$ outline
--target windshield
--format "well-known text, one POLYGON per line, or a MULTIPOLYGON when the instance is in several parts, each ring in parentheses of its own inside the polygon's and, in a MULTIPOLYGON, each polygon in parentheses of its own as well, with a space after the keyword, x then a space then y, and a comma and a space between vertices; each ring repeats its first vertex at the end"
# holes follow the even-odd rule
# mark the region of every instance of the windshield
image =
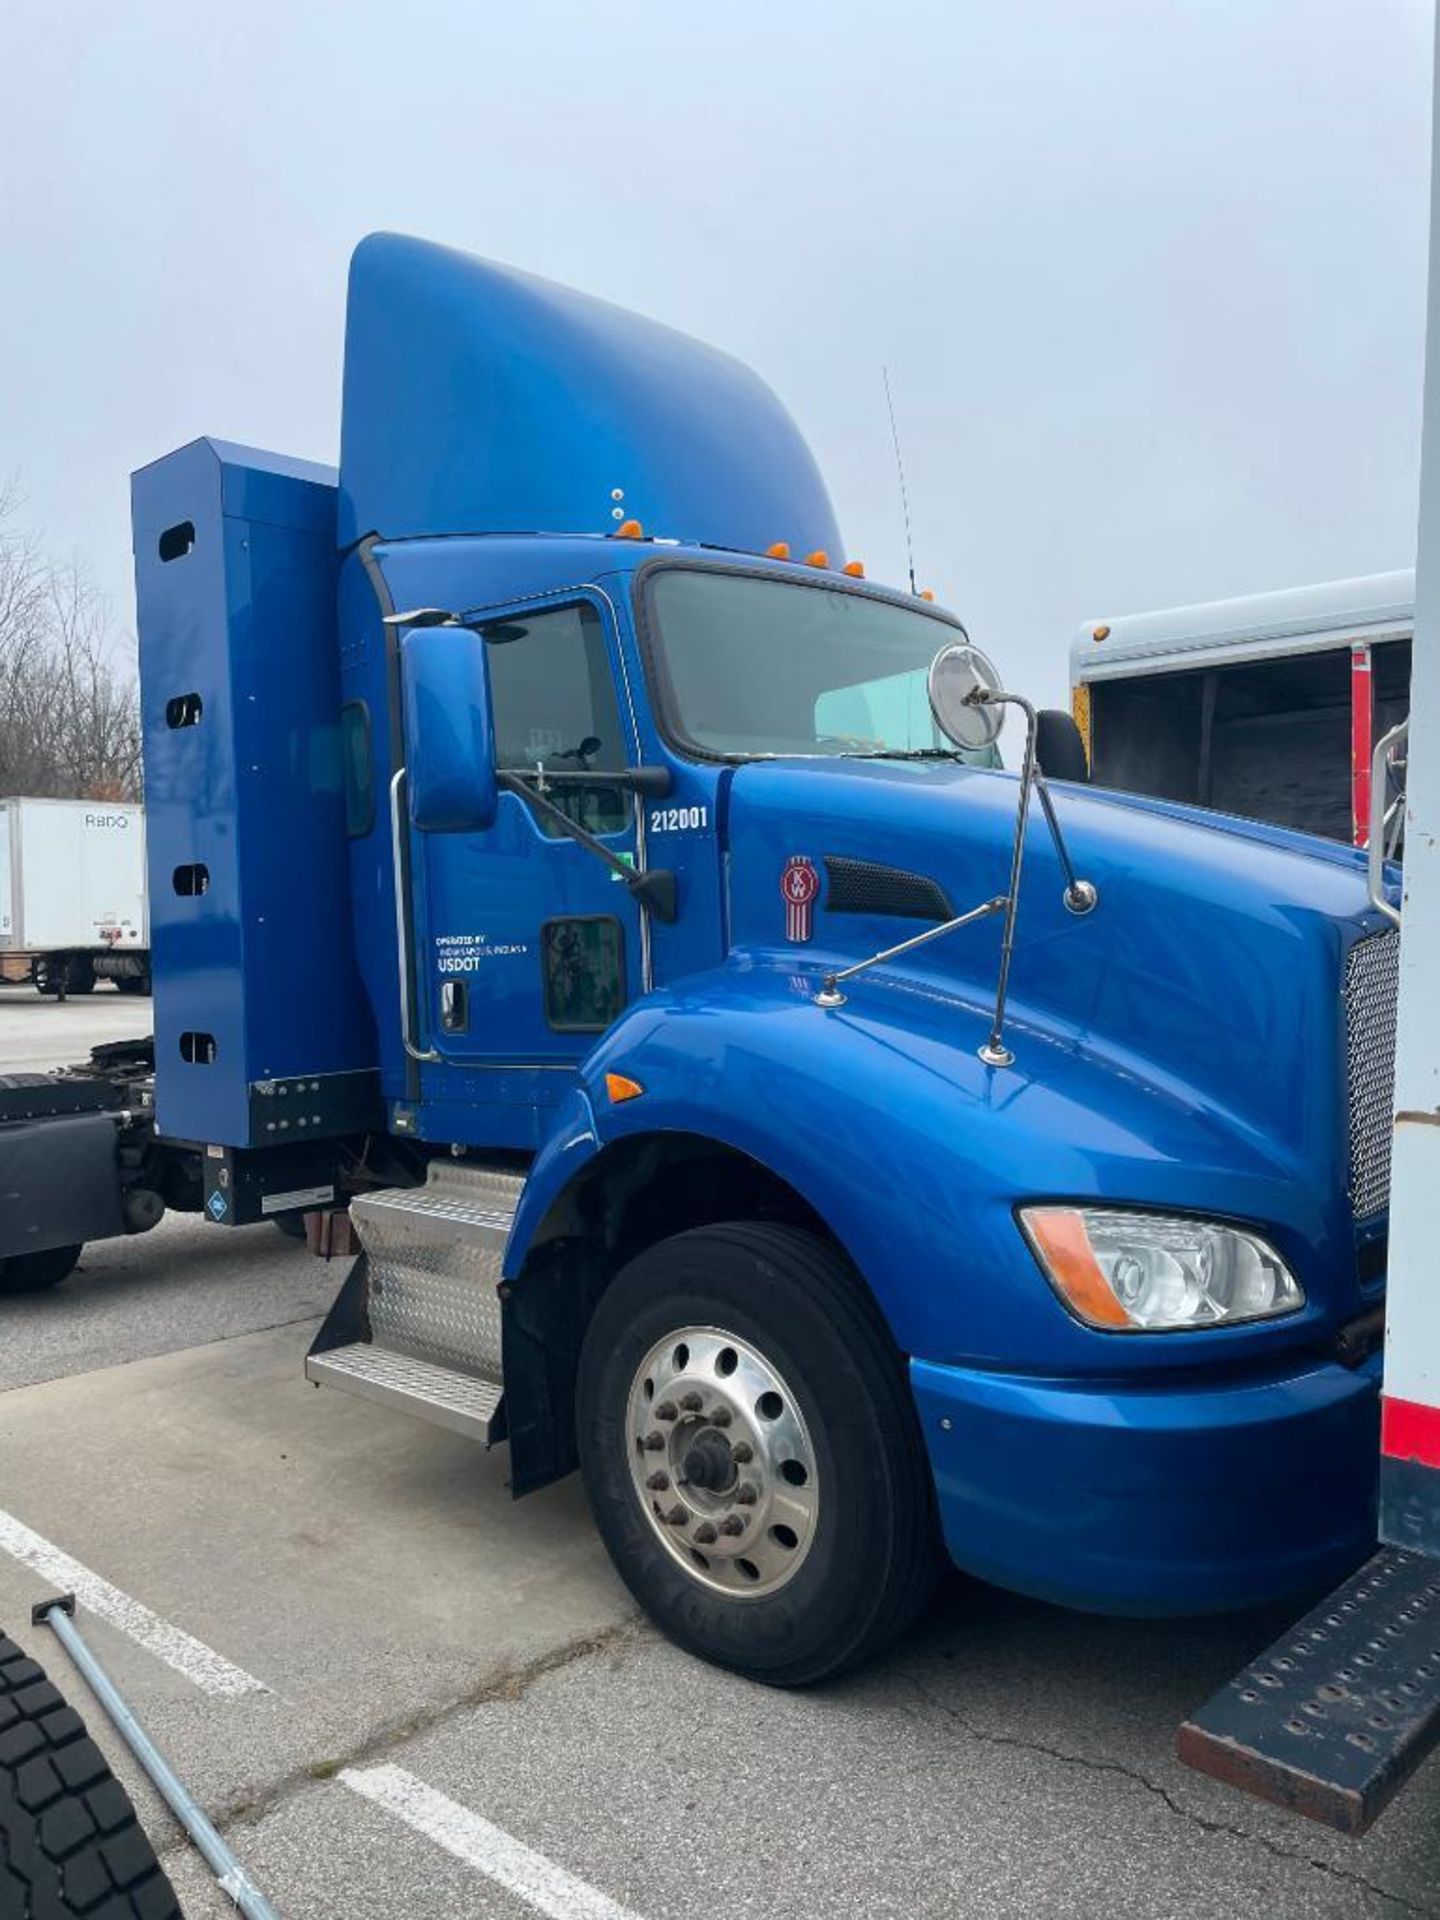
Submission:
POLYGON ((997 750, 961 751, 945 740, 931 718, 926 679, 932 657, 960 631, 935 617, 853 591, 759 576, 674 567, 658 570, 649 581, 651 633, 669 696, 670 718, 677 732, 703 752, 726 757, 943 752, 979 765, 999 766, 997 750))

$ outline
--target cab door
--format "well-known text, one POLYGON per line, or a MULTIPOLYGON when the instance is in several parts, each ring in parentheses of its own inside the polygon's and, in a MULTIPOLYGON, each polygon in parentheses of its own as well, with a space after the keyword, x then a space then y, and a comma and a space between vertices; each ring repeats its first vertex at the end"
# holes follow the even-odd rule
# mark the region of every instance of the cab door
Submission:
MULTIPOLYGON (((416 979, 428 1050, 454 1066, 558 1066, 579 1061, 644 984, 640 910, 620 874, 573 838, 527 793, 503 790, 493 825, 484 832, 414 834, 416 979)), ((636 859, 636 800, 611 777, 634 765, 638 756, 618 682, 620 659, 606 601, 582 595, 571 600, 505 608, 484 622, 474 641, 486 649, 499 771, 522 779, 629 867, 636 859)))

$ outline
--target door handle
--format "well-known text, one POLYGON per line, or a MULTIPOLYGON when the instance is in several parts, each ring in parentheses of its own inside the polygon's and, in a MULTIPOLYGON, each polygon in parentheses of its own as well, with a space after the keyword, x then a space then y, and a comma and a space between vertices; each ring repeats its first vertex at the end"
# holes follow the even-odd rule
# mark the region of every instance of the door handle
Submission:
POLYGON ((423 1050, 415 1044, 412 1029, 412 972, 410 958, 412 924, 408 861, 406 857, 405 824, 403 800, 407 772, 403 766, 394 773, 389 787, 400 1004, 400 1027, 403 1047, 409 1057, 420 1062, 438 1062, 444 1057, 435 1050, 423 1050))

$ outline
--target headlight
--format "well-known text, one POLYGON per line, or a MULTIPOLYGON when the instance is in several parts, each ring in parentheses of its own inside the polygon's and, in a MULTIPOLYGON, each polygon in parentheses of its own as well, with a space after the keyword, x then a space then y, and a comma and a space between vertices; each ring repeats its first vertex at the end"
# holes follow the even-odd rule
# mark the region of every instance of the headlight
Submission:
POLYGON ((1229 1325, 1288 1314, 1304 1306, 1304 1291, 1274 1249, 1255 1234, 1219 1223, 1098 1208, 1046 1207, 1022 1209, 1021 1220, 1026 1236, 1062 1301, 1087 1325, 1109 1331, 1149 1331, 1229 1325))

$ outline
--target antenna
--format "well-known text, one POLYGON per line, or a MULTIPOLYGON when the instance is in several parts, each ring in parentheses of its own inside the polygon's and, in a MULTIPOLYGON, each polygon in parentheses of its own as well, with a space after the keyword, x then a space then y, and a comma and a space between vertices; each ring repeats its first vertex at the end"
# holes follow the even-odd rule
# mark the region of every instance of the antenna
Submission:
POLYGON ((882 365, 882 374, 892 434, 903 516, 910 590, 913 596, 916 590, 911 523, 905 472, 887 366, 882 365))

